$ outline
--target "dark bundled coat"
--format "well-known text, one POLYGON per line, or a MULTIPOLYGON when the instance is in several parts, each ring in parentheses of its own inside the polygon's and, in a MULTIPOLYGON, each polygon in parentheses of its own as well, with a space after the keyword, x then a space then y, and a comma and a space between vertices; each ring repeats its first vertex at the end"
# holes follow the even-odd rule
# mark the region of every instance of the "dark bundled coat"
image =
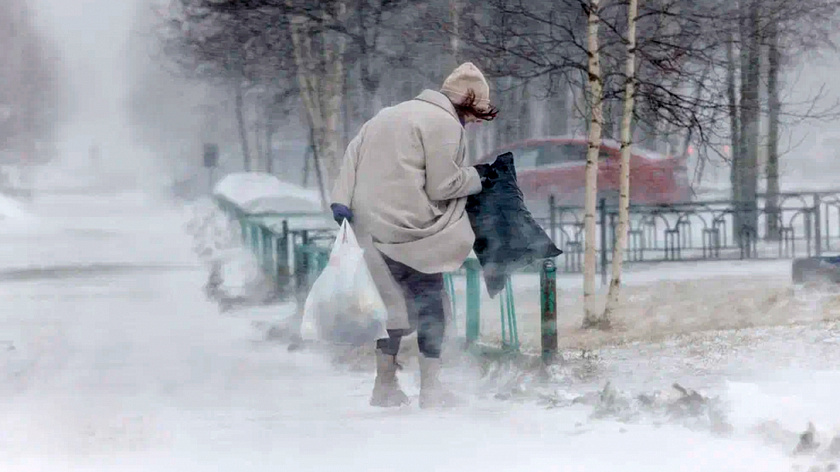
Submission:
POLYGON ((499 156, 491 166, 497 175, 493 180, 493 185, 479 194, 468 197, 467 211, 475 236, 473 249, 482 267, 488 292, 492 298, 503 289, 508 278, 511 274, 536 261, 555 257, 563 253, 536 222, 524 203, 522 193, 517 183, 513 154, 509 152, 499 156))

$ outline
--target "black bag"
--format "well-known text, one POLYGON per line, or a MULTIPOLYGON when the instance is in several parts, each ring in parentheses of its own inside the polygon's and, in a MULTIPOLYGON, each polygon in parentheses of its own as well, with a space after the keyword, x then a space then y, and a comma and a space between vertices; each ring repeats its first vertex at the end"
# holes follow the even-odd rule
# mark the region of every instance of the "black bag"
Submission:
POLYGON ((555 257, 562 254, 542 228, 536 223, 523 201, 523 195, 517 183, 513 155, 509 152, 499 156, 491 166, 498 175, 491 187, 485 189, 479 194, 468 197, 467 211, 475 236, 474 251, 483 269, 487 290, 491 297, 495 297, 505 286, 507 280, 510 275, 536 261, 555 257))

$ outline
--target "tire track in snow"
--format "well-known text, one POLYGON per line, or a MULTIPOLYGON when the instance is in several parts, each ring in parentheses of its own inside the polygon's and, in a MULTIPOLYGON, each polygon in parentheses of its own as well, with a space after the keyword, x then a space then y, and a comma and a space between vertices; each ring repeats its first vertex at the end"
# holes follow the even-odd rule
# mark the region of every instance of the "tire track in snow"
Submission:
POLYGON ((41 267, 31 267, 0 270, 0 282, 15 282, 45 280, 64 279, 82 277, 92 277, 104 275, 120 275, 144 273, 187 271, 193 271, 201 268, 197 265, 138 264, 126 263, 96 263, 81 265, 61 265, 41 267))

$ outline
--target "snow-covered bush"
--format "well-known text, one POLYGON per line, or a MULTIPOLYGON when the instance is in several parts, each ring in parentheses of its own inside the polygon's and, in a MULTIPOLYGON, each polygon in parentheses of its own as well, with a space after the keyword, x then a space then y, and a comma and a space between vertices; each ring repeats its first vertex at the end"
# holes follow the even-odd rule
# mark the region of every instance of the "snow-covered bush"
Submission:
POLYGON ((197 255, 206 263, 210 264, 219 257, 219 253, 241 247, 241 227, 227 215, 209 198, 202 198, 188 206, 189 215, 185 230, 193 237, 193 248, 197 255))
POLYGON ((238 304, 257 304, 272 300, 276 295, 276 290, 271 281, 264 273, 255 257, 242 243, 241 230, 239 224, 222 211, 211 199, 205 197, 188 206, 189 215, 185 230, 193 237, 193 249, 208 268, 208 280, 204 290, 208 296, 219 301, 223 308, 238 304))

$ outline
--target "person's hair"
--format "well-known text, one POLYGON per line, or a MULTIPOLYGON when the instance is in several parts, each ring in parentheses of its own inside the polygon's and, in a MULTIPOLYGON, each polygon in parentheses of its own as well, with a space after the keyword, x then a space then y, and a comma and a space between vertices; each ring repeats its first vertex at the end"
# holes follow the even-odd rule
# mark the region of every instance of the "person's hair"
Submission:
POLYGON ((467 94, 466 98, 459 104, 453 104, 456 112, 463 116, 472 115, 479 119, 486 121, 491 121, 498 115, 498 109, 491 105, 486 109, 482 110, 477 108, 477 102, 475 93, 471 88, 467 94))

